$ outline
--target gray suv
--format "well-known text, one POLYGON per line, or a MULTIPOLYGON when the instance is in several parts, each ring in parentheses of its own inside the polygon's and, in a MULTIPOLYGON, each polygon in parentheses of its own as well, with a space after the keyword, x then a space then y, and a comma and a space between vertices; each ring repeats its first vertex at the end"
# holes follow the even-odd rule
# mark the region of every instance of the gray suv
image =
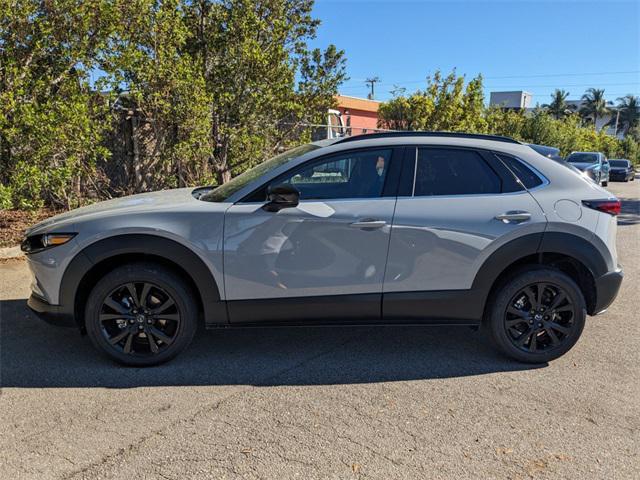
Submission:
POLYGON ((479 135, 418 132, 377 134, 328 140, 297 147, 263 163, 219 187, 189 188, 136 195, 95 204, 53 217, 28 230, 22 246, 34 277, 29 306, 47 321, 77 326, 102 351, 120 363, 139 366, 158 364, 172 358, 190 343, 201 321, 208 328, 298 325, 444 325, 482 327, 501 351, 522 362, 546 362, 563 355, 579 340, 587 316, 603 312, 613 302, 622 281, 615 245, 619 200, 577 172, 536 153, 533 149, 509 138, 479 135))

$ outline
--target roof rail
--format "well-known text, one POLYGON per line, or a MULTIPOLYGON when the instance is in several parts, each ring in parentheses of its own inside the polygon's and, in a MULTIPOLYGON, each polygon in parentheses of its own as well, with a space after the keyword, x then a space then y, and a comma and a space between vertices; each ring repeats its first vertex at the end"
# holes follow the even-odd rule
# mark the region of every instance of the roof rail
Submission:
POLYGON ((493 135, 456 132, 413 131, 395 131, 391 132, 382 132, 367 134, 363 134, 352 136, 342 138, 335 142, 334 145, 353 141, 392 137, 441 137, 464 138, 468 138, 485 140, 498 141, 508 143, 520 144, 521 142, 508 137, 493 135))

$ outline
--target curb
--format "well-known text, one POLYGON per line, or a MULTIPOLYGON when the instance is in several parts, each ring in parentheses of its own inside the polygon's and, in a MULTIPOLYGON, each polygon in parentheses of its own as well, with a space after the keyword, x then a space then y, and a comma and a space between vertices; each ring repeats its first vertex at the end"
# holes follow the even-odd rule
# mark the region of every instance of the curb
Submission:
POLYGON ((0 261, 7 260, 21 259, 24 258, 24 253, 21 251, 19 245, 14 247, 0 248, 0 261))

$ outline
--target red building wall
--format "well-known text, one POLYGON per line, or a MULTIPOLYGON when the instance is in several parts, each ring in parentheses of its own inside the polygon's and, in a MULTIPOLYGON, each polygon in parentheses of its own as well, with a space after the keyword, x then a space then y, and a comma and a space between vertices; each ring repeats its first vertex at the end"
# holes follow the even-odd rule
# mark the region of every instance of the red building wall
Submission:
POLYGON ((356 135, 364 133, 371 133, 377 129, 378 115, 378 108, 381 102, 361 98, 342 96, 337 96, 338 109, 346 123, 351 126, 351 134, 356 135))

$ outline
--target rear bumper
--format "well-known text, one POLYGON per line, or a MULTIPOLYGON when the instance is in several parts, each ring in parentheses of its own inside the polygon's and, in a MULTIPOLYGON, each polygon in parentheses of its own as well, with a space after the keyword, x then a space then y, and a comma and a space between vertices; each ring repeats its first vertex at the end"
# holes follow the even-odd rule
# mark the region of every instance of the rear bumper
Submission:
POLYGON ((608 273, 600 277, 595 280, 596 288, 596 304, 593 310, 595 316, 596 315, 605 311, 614 301, 619 291, 623 277, 623 272, 621 268, 619 268, 614 271, 608 273))
POLYGON ((50 324, 58 326, 69 327, 77 327, 73 315, 64 310, 61 306, 51 305, 42 299, 32 293, 27 302, 28 307, 41 319, 50 324))

